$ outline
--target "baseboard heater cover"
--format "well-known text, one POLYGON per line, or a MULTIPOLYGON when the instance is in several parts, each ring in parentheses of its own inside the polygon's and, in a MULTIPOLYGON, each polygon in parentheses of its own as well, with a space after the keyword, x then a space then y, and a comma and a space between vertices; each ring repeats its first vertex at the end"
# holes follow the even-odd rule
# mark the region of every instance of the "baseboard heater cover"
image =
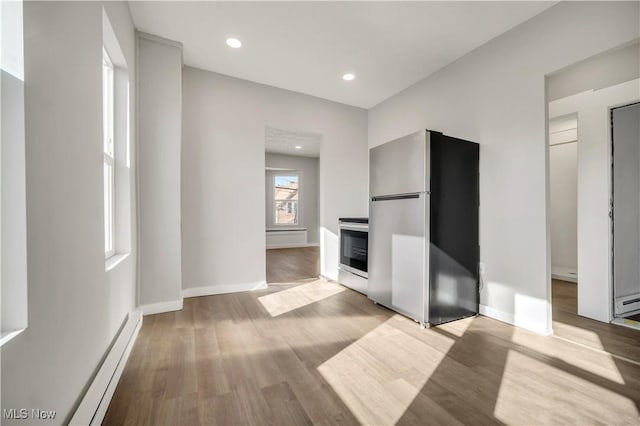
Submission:
POLYGON ((143 318, 141 310, 136 310, 129 313, 126 323, 118 335, 108 354, 103 362, 70 421, 69 425, 100 425, 103 420, 134 344, 142 324, 143 318))
POLYGON ((634 311, 640 310, 640 292, 632 295, 616 298, 616 314, 623 314, 628 313, 634 311))
POLYGON ((266 234, 266 248, 285 248, 304 247, 308 246, 308 236, 306 228, 301 228, 299 229, 267 229, 266 234))

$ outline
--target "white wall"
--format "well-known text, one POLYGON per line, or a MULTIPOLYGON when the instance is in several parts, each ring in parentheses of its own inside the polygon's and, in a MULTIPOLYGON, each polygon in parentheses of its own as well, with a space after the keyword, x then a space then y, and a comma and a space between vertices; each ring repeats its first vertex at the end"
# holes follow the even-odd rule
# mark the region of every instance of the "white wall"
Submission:
POLYGON ((185 67, 183 75, 183 155, 182 159, 183 283, 184 288, 203 287, 242 291, 265 283, 265 159, 264 144, 265 126, 323 134, 319 177, 320 197, 320 212, 321 274, 337 279, 338 216, 366 216, 368 193, 367 116, 365 110, 201 70, 185 67))
MULTIPOLYGON (((265 153, 265 164, 267 168, 271 167, 295 170, 300 173, 300 189, 299 193, 301 210, 300 211, 298 227, 303 227, 307 228, 307 243, 312 244, 319 244, 319 206, 318 202, 319 196, 318 186, 319 170, 319 159, 315 158, 269 153, 265 153)), ((265 174, 265 224, 266 228, 274 228, 274 216, 273 201, 274 191, 273 180, 275 175, 280 174, 286 174, 285 172, 271 171, 267 170, 265 174)), ((286 228, 286 226, 279 226, 279 228, 286 228)))
POLYGON ((145 312, 153 312, 159 304, 165 304, 161 310, 180 309, 182 305, 181 238, 181 188, 180 171, 182 108, 182 51, 179 44, 139 32, 138 43, 139 120, 138 125, 139 146, 140 232, 139 302, 145 312))
MULTIPOLYGON (((2 408, 39 407, 58 411, 53 423, 60 424, 68 420, 121 325, 135 305, 135 252, 109 273, 105 272, 103 209, 102 94, 102 4, 98 2, 24 2, 25 55, 26 159, 28 284, 29 328, 2 347, 2 408)), ((130 73, 132 102, 135 102, 135 43, 134 30, 127 4, 120 2, 105 2, 105 7, 125 56, 130 73)), ((131 134, 131 142, 135 148, 135 136, 131 134)), ((135 219, 135 204, 131 214, 135 219)))
POLYGON ((574 141, 569 143, 551 145, 549 149, 550 175, 550 208, 551 230, 551 251, 552 267, 568 271, 577 272, 577 163, 578 143, 574 141))
POLYGON ((549 165, 551 248, 552 276, 556 278, 577 280, 577 152, 577 118, 572 116, 554 119, 549 121, 549 165))
POLYGON ((606 322, 611 320, 612 293, 611 244, 611 222, 609 217, 611 190, 611 150, 610 107, 622 105, 640 100, 640 80, 635 80, 596 91, 592 90, 557 100, 549 103, 549 118, 578 113, 578 275, 579 279, 578 292, 578 314, 590 318, 606 322))
POLYGON ((436 73, 369 110, 369 143, 372 147, 422 128, 428 128, 480 143, 481 202, 480 211, 481 260, 487 265, 481 294, 481 313, 542 333, 551 333, 548 197, 546 180, 547 160, 545 101, 545 75, 606 50, 630 41, 640 35, 639 2, 582 3, 566 2, 557 5, 510 31, 496 38, 436 73))
POLYGON ((589 58, 551 75, 548 79, 548 100, 551 101, 559 99, 591 89, 596 90, 635 79, 640 78, 640 43, 637 41, 624 46, 589 58))

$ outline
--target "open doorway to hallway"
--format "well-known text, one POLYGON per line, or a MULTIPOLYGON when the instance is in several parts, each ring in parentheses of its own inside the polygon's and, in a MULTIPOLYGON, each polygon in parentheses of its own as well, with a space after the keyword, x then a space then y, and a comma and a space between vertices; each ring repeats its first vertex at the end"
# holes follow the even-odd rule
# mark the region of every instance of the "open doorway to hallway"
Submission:
POLYGON ((550 193, 551 257, 551 273, 553 279, 577 283, 577 222, 578 218, 577 205, 578 124, 577 113, 572 115, 549 119, 549 157, 550 193))
MULTIPOLYGON (((636 41, 585 60, 547 77, 547 89, 549 128, 549 218, 552 278, 573 281, 566 276, 573 271, 557 267, 567 260, 568 228, 576 230, 575 239, 577 243, 576 273, 578 285, 573 291, 560 290, 566 297, 576 297, 572 303, 578 315, 607 323, 612 322, 640 328, 640 322, 618 318, 621 313, 633 315, 640 312, 640 218, 640 134, 637 113, 625 121, 625 142, 616 149, 614 111, 640 100, 640 43, 636 41), (573 213, 569 214, 568 183, 573 187, 573 176, 577 187, 576 204, 577 228, 566 219, 575 217, 573 213)), ((556 317, 557 309, 553 306, 554 330, 562 326, 556 317)), ((558 293, 558 281, 553 281, 553 294, 558 293)))
POLYGON ((319 253, 319 247, 299 247, 295 248, 266 249, 266 275, 267 283, 289 283, 304 280, 317 278, 320 274, 319 253))
POLYGON ((613 257, 612 265, 613 275, 613 300, 614 322, 640 328, 640 103, 636 102, 611 109, 612 183, 613 257))
POLYGON ((315 133, 296 131, 266 127, 265 132, 265 190, 266 274, 268 283, 285 283, 318 278, 320 273, 319 226, 319 171, 320 151, 322 136, 315 133))

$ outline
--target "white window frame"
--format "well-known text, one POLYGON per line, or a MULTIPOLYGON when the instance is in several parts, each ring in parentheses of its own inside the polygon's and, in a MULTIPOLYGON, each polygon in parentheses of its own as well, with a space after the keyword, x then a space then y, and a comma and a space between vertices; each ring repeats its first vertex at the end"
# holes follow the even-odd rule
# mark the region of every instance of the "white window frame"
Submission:
MULTIPOLYGON (((272 207, 273 217, 272 224, 277 227, 292 227, 301 226, 302 220, 302 180, 302 173, 298 171, 284 172, 277 172, 273 174, 272 185, 272 207), (296 223, 291 223, 285 224, 277 222, 277 203, 275 191, 276 191, 276 179, 279 177, 294 177, 294 176, 298 178, 298 193, 297 208, 296 223)), ((287 201, 287 209, 290 202, 291 203, 296 200, 287 201)))
POLYGON ((103 45, 103 76, 102 80, 103 88, 103 159, 104 181, 104 214, 105 248, 105 259, 112 257, 115 253, 115 147, 114 139, 115 127, 115 73, 114 66, 106 50, 103 45))

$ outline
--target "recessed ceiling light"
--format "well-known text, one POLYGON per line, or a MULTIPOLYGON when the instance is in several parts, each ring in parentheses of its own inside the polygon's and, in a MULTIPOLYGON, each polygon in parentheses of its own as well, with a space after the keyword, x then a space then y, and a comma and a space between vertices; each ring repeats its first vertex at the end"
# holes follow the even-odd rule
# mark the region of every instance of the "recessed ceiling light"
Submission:
POLYGON ((348 81, 354 80, 355 79, 355 75, 351 73, 347 73, 342 76, 343 80, 348 81))
POLYGON ((299 150, 302 149, 302 146, 297 145, 296 147, 295 145, 295 149, 299 150))
POLYGON ((242 42, 239 40, 235 38, 227 38, 226 40, 226 44, 230 47, 235 48, 239 48, 242 46, 242 42))

